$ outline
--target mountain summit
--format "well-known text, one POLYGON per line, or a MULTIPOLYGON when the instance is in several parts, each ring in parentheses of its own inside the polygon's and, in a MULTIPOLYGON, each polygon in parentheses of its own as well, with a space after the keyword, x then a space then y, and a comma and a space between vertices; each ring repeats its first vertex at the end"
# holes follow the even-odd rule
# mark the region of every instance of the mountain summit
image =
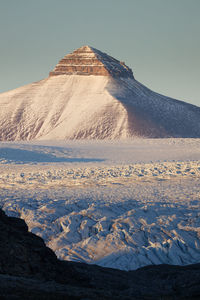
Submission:
POLYGON ((50 76, 63 75, 92 75, 107 76, 120 77, 133 78, 133 74, 131 69, 124 64, 126 63, 121 62, 110 56, 92 47, 88 46, 84 46, 67 55, 62 59, 58 63, 53 71, 49 74, 50 76))
POLYGON ((131 69, 122 62, 92 47, 83 46, 60 60, 48 78, 5 93, 0 94, 0 140, 5 141, 40 139, 46 140, 55 139, 119 139, 139 137, 159 138, 166 137, 200 137, 200 108, 196 106, 161 95, 154 92, 135 80, 131 69))

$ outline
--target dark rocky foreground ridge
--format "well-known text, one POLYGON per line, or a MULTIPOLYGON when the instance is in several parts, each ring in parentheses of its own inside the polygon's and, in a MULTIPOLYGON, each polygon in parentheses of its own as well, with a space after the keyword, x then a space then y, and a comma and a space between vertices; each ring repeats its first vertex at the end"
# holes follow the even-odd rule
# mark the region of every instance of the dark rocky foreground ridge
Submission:
POLYGON ((50 249, 46 247, 42 239, 29 232, 26 223, 21 219, 6 216, 4 212, 0 209, 0 299, 105 299, 200 299, 200 264, 190 265, 185 267, 164 265, 144 267, 135 271, 129 271, 129 272, 78 263, 62 261, 58 260, 55 255, 50 249))

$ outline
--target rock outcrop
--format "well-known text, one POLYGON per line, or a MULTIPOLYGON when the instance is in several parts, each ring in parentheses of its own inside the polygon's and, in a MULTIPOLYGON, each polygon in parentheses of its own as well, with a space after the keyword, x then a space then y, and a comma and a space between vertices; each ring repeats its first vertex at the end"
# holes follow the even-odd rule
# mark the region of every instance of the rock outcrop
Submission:
POLYGON ((135 271, 129 271, 129 272, 72 262, 59 261, 51 250, 46 247, 42 239, 29 232, 24 221, 20 219, 6 216, 2 210, 0 210, 0 299, 90 299, 175 299, 199 299, 200 295, 200 264, 193 265, 182 267, 165 265, 144 267, 135 271))
POLYGON ((133 74, 131 69, 126 66, 124 62, 121 62, 110 56, 96 49, 89 46, 84 46, 67 55, 62 59, 58 63, 53 71, 49 73, 50 76, 63 75, 86 75, 105 76, 122 77, 129 78, 133 78, 133 74))
POLYGON ((46 247, 43 240, 39 237, 29 232, 26 223, 21 219, 13 217, 7 217, 1 209, 0 212, 0 273, 18 276, 52 279, 54 278, 53 274, 55 273, 56 269, 56 265, 57 259, 55 255, 52 250, 46 247))

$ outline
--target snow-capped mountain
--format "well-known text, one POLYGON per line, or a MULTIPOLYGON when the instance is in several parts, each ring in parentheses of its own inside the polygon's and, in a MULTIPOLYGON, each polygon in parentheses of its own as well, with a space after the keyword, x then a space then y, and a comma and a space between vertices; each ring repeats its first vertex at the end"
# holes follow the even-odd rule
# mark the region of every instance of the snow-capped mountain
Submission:
POLYGON ((123 63, 96 49, 88 46, 84 46, 63 57, 50 74, 48 78, 5 93, 0 94, 0 140, 21 140, 42 139, 46 140, 57 139, 119 139, 137 137, 200 137, 200 108, 196 106, 160 95, 150 90, 135 80, 131 69, 123 63))

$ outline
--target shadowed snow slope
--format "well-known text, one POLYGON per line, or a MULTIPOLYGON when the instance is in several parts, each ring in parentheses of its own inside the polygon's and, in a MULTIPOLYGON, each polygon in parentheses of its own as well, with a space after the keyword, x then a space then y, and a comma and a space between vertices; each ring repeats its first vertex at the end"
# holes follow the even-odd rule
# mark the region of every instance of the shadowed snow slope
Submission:
POLYGON ((166 97, 153 92, 135 80, 130 69, 123 63, 91 47, 82 47, 60 61, 48 78, 5 93, 0 95, 0 140, 5 141, 40 139, 48 140, 55 139, 123 139, 137 136, 148 137, 200 137, 200 108, 196 106, 166 97))

